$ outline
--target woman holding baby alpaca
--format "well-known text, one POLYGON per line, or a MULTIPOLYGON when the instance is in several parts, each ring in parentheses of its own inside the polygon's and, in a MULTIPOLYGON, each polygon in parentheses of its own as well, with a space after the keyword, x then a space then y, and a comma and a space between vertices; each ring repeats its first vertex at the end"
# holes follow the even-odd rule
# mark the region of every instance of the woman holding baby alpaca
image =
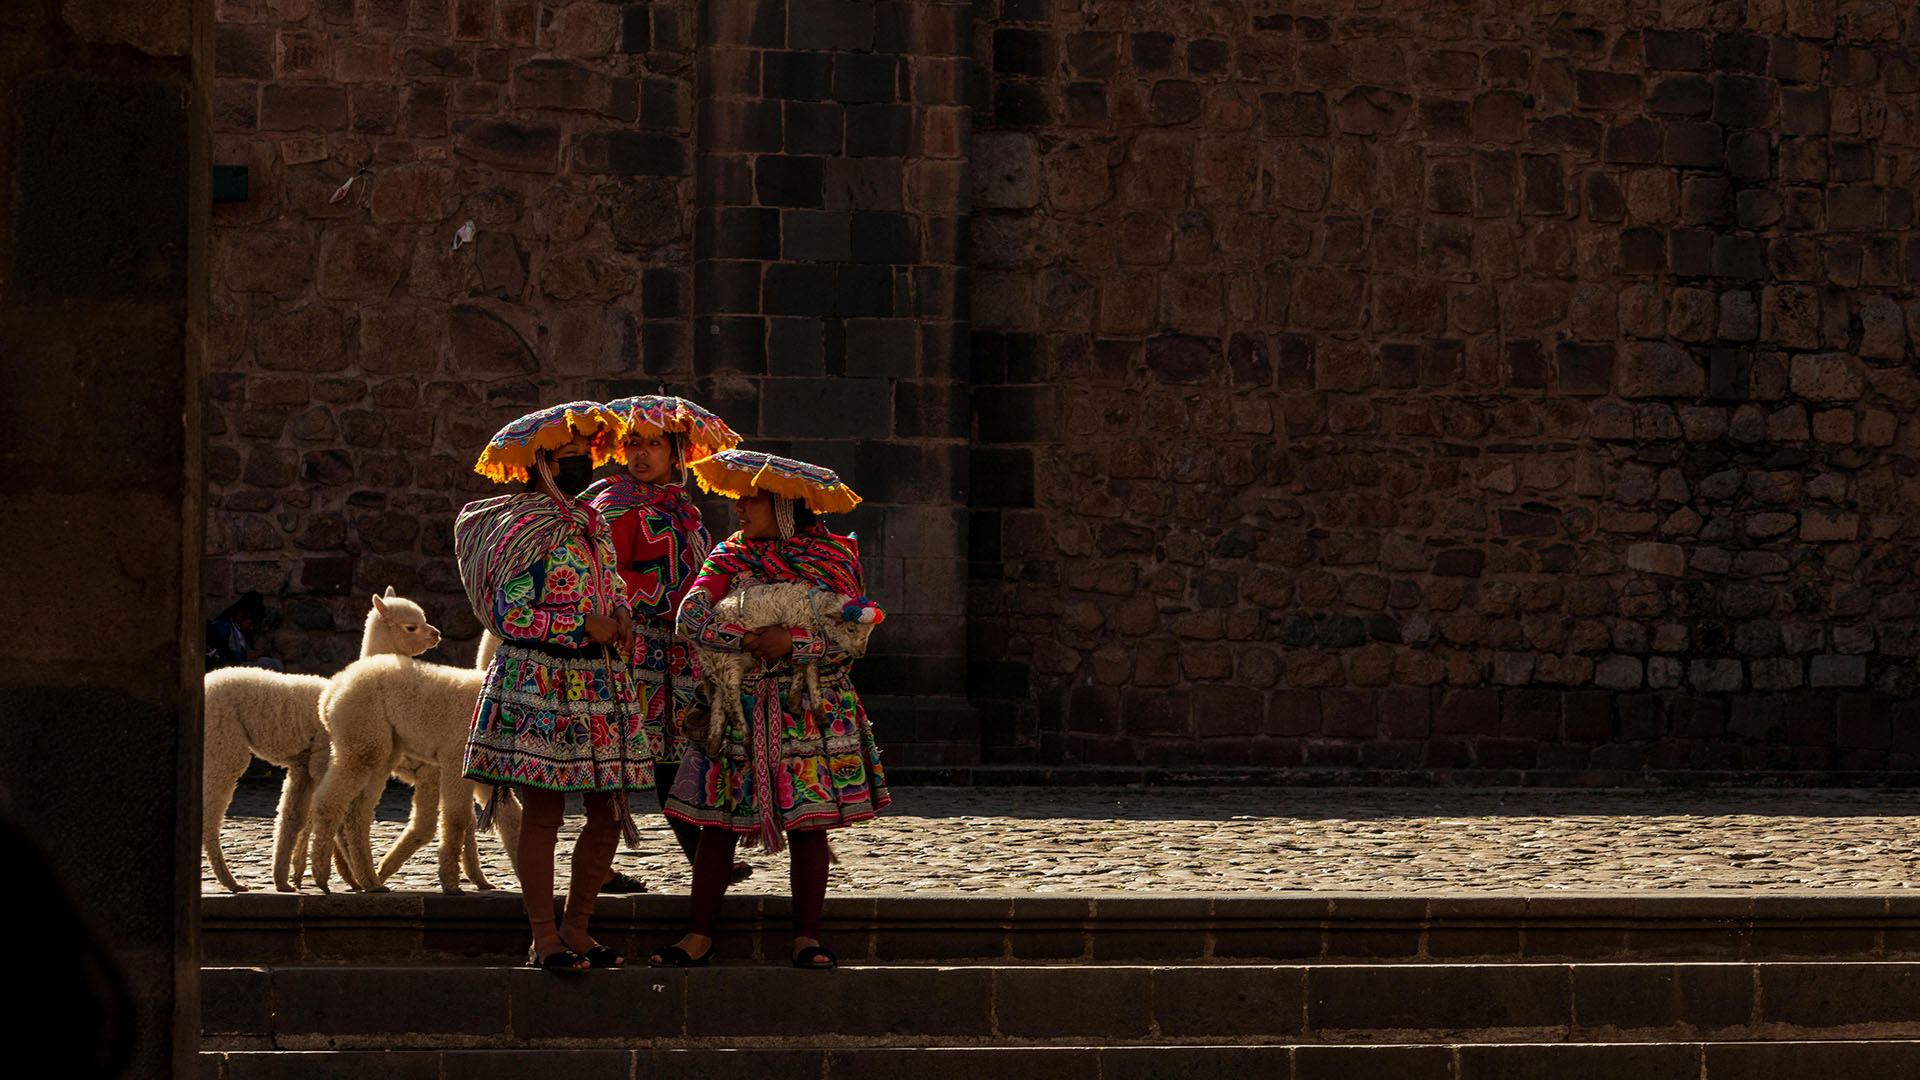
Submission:
POLYGON ((831 853, 825 831, 872 817, 889 802, 871 726, 848 675, 854 657, 826 635, 796 626, 742 626, 718 617, 714 608, 733 590, 798 581, 838 595, 844 603, 827 616, 875 624, 884 617, 866 596, 855 536, 832 533, 815 515, 852 509, 860 500, 830 469, 762 453, 728 449, 691 465, 703 489, 733 497, 742 528, 714 548, 679 609, 679 634, 703 648, 750 654, 759 664, 740 689, 742 724, 722 718, 733 710, 713 709, 717 732, 690 740, 666 801, 667 815, 702 827, 693 875, 691 914, 687 935, 650 958, 656 966, 695 966, 708 961, 719 910, 738 840, 772 851, 789 846, 794 925, 793 964, 804 969, 832 968, 836 959, 817 940, 831 853), (804 678, 811 665, 817 680, 804 678))

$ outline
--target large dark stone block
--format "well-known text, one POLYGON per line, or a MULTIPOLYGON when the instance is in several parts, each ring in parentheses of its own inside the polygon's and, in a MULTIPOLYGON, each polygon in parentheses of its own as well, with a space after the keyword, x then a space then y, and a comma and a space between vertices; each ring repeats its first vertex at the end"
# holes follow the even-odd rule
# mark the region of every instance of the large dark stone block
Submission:
MULTIPOLYGON (((157 134, 183 132, 188 119, 180 88, 161 81, 55 71, 22 79, 13 109, 15 197, 9 199, 11 237, 7 298, 36 296, 151 301, 172 297, 182 286, 178 268, 186 258, 191 231, 177 208, 187 201, 190 150, 183 138, 157 134), (103 147, 116 147, 111 162, 98 160, 103 147)), ((341 91, 342 122, 346 92, 341 91)))

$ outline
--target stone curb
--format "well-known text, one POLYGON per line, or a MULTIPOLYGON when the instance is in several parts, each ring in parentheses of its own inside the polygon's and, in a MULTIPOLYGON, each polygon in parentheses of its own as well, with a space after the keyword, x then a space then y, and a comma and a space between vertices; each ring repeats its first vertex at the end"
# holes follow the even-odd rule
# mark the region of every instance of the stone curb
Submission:
MULTIPOLYGON (((1018 960, 1080 962, 1307 960, 1640 959, 1754 960, 1784 958, 1920 959, 1920 895, 1902 892, 1858 893, 1723 890, 1679 892, 1385 894, 1337 892, 1081 895, 1007 893, 838 895, 828 897, 822 932, 843 959, 859 961, 1018 960)), ((505 958, 524 948, 525 922, 517 893, 444 895, 416 893, 310 895, 251 893, 203 898, 204 958, 208 964, 399 962, 505 958)), ((659 894, 600 898, 595 932, 630 955, 679 935, 685 916, 685 897, 659 894)), ((720 928, 720 957, 741 959, 778 956, 789 934, 787 897, 749 894, 726 897, 720 928)))
POLYGON ((1653 771, 1597 770, 1427 769, 1255 768, 1187 768, 989 765, 944 767, 887 765, 886 775, 891 786, 1016 787, 1039 786, 1090 787, 1510 788, 1655 790, 1849 788, 1876 789, 1920 787, 1920 771, 1806 771, 1672 770, 1653 771))
POLYGON ((1168 1077, 1258 1077, 1273 1080, 1477 1080, 1496 1077, 1634 1076, 1637 1080, 1822 1080, 1842 1074, 1893 1080, 1914 1077, 1920 1042, 1702 1042, 1594 1044, 1534 1043, 1410 1046, 1203 1046, 889 1049, 511 1050, 202 1053, 202 1080, 293 1080, 376 1075, 402 1080, 439 1080, 443 1077, 548 1075, 563 1069, 569 1080, 709 1080, 713 1076, 804 1077, 825 1080, 975 1080, 985 1075, 1004 1080, 1156 1080, 1168 1077))

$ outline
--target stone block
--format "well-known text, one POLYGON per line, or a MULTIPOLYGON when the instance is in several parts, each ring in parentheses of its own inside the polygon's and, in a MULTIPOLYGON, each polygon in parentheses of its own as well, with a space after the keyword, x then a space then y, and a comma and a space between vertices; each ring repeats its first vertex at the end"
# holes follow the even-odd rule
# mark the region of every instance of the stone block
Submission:
POLYGON ((1824 655, 1815 655, 1810 662, 1808 685, 1818 688, 1853 687, 1865 685, 1867 680, 1867 662, 1864 656, 1824 655))
POLYGON ((498 119, 462 120, 454 125, 454 148, 462 155, 480 163, 511 171, 542 173, 553 173, 559 168, 560 129, 557 125, 533 123, 524 124, 498 119))
MULTIPOLYGON (((572 139, 572 156, 575 167, 583 172, 630 176, 682 176, 690 172, 687 140, 677 135, 663 132, 626 130, 578 133, 572 139)), ((525 158, 521 164, 502 166, 530 171, 544 171, 544 151, 544 140, 536 144, 530 139, 524 146, 525 153, 515 159, 525 158)))
POLYGON ((347 88, 339 86, 271 83, 261 87, 260 124, 265 131, 334 131, 347 127, 349 112, 349 94, 347 88))
POLYGON ((1600 661, 1595 670, 1594 684, 1608 690, 1631 690, 1640 688, 1643 678, 1643 664, 1639 658, 1625 655, 1611 655, 1600 661))
POLYGON ((993 975, 997 1034, 1019 1038, 1049 1038, 1104 1033, 1147 1031, 1155 1004, 1151 981, 1154 969, 1139 967, 1108 968, 999 968, 993 975))
POLYGON ((1551 965, 1330 965, 1308 969, 1306 1013, 1308 1025, 1317 1032, 1491 1028, 1520 1029, 1564 1026, 1571 1020, 1572 998, 1569 968, 1551 965))
POLYGON ((1624 397, 1698 397, 1706 391, 1706 374, 1698 360, 1684 350, 1671 344, 1656 342, 1635 342, 1627 345, 1617 380, 1618 392, 1624 397))
POLYGON ((1684 575, 1686 563, 1686 550, 1679 545, 1658 543, 1637 543, 1629 547, 1627 558, 1628 567, 1642 572, 1677 577, 1684 575))
POLYGON ((1302 1080, 1339 1077, 1343 1080, 1450 1080, 1454 1077, 1453 1050, 1439 1046, 1352 1046, 1303 1045, 1294 1050, 1294 1075, 1302 1080))

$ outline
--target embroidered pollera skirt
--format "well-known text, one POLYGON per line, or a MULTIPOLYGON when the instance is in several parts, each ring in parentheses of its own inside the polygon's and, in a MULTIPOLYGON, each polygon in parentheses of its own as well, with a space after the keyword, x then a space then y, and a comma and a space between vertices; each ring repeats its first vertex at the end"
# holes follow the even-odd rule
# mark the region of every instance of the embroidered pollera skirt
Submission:
POLYGON ((810 713, 797 715, 785 707, 796 677, 791 671, 741 687, 747 730, 729 719, 720 753, 710 756, 698 740, 690 742, 670 786, 666 814, 698 825, 724 827, 740 833, 755 833, 767 826, 780 830, 833 828, 871 818, 890 802, 871 725, 846 672, 849 665, 826 663, 818 671, 822 698, 810 713))
POLYGON ((567 791, 648 790, 654 786, 654 770, 639 699, 626 664, 616 657, 610 665, 593 650, 554 650, 504 643, 489 666, 476 706, 464 761, 465 776, 475 780, 567 791))
MULTIPOLYGON (((636 658, 630 670, 643 706, 649 747, 656 764, 677 763, 682 759, 686 742, 681 720, 696 704, 697 667, 691 646, 674 638, 671 626, 655 620, 636 617, 636 658)), ((673 776, 659 776, 661 783, 671 783, 673 776)))

